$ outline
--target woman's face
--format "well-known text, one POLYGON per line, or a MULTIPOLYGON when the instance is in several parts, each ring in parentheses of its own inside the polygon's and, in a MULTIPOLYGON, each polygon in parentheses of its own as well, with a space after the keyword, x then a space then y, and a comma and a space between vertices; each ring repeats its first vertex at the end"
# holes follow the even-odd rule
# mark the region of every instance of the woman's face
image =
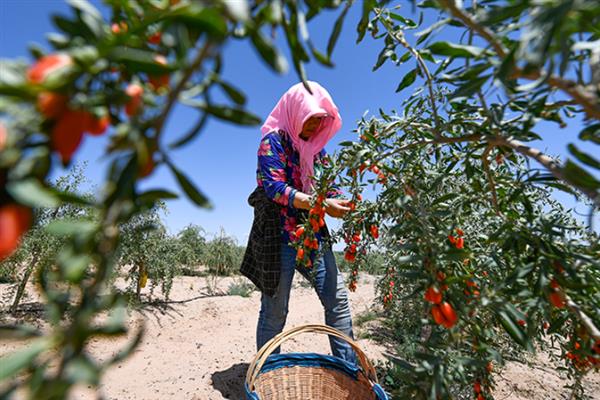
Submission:
POLYGON ((324 117, 322 116, 313 116, 308 119, 304 124, 303 129, 300 135, 301 139, 307 140, 316 133, 318 128, 319 128, 321 122, 324 117))

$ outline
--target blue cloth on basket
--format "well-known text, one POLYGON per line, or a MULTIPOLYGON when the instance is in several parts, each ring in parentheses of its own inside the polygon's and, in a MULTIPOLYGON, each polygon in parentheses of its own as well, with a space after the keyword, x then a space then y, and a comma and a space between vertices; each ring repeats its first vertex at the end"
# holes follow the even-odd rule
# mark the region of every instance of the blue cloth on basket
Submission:
MULTIPOLYGON (((352 363, 347 362, 337 357, 313 353, 286 353, 284 354, 273 354, 269 356, 261 369, 260 373, 264 373, 275 370, 280 368, 297 366, 314 367, 323 367, 341 372, 355 379, 358 379, 359 367, 352 363)), ((374 384, 373 390, 377 397, 377 400, 389 400, 388 396, 379 384, 374 384)), ((245 385, 246 394, 247 400, 260 400, 258 394, 250 391, 249 387, 245 385)))

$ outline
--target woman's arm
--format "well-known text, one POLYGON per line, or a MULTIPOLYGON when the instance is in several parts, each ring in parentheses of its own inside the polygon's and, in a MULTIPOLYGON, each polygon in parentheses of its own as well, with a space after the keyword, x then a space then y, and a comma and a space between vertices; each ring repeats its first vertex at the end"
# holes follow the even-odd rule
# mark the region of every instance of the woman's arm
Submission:
POLYGON ((293 206, 296 208, 300 209, 309 210, 311 207, 311 197, 308 195, 302 192, 297 191, 294 198, 293 202, 293 206))
POLYGON ((287 183, 288 179, 285 169, 286 161, 286 156, 278 134, 268 134, 262 139, 258 153, 258 162, 259 178, 268 198, 283 206, 291 206, 295 201, 295 196, 298 191, 287 183))
MULTIPOLYGON (((259 173, 263 186, 268 197, 279 204, 286 206, 292 206, 299 209, 309 210, 311 207, 311 196, 296 189, 287 183, 287 175, 285 171, 286 156, 282 145, 279 136, 274 134, 269 134, 264 137, 261 143, 258 153, 259 173)), ((350 210, 346 205, 348 201, 328 198, 326 201, 326 213, 331 216, 337 218, 341 217, 350 210)))
MULTIPOLYGON (((328 215, 335 218, 340 218, 344 216, 350 209, 348 206, 348 200, 345 200, 329 198, 325 200, 325 210, 328 215)), ((311 208, 311 196, 299 191, 295 195, 293 205, 296 208, 308 210, 311 208)))

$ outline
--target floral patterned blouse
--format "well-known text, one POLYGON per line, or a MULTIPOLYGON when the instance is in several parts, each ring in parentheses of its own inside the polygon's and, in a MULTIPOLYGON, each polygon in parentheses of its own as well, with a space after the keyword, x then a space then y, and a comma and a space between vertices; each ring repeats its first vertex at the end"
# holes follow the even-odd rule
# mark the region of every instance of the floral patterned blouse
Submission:
MULTIPOLYGON (((267 195, 270 199, 281 205, 281 223, 283 227, 282 239, 285 244, 296 240, 295 231, 299 222, 299 210, 293 207, 294 197, 301 186, 300 158, 298 152, 294 148, 284 132, 271 132, 263 137, 258 152, 257 184, 264 188, 267 195)), ((321 166, 327 162, 325 148, 315 156, 314 163, 315 174, 319 174, 321 166)), ((333 187, 327 195, 328 198, 337 198, 342 197, 342 191, 337 187, 333 187)), ((317 239, 321 242, 322 236, 317 233, 317 239)))

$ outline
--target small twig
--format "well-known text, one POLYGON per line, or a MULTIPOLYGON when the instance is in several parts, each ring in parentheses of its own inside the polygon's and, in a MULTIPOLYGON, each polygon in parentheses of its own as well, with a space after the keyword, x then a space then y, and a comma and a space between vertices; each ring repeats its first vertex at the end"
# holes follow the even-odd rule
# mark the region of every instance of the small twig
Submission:
POLYGON ((430 101, 435 122, 435 126, 433 132, 435 137, 441 137, 441 124, 437 109, 437 105, 435 99, 435 93, 433 87, 433 78, 420 54, 407 42, 402 31, 394 31, 384 19, 380 18, 380 20, 386 28, 391 36, 395 39, 413 55, 417 61, 422 74, 426 77, 426 83, 428 87, 430 101))
POLYGON ((548 103, 544 104, 544 108, 547 109, 553 109, 560 108, 565 106, 574 105, 578 105, 578 103, 574 100, 565 100, 561 101, 557 101, 552 103, 548 103))
POLYGON ((517 152, 537 161, 549 171, 558 179, 568 183, 582 192, 596 205, 600 205, 600 197, 596 191, 580 185, 565 178, 564 174, 559 164, 552 158, 546 155, 542 151, 526 145, 518 140, 507 138, 500 136, 496 136, 487 140, 492 144, 511 148, 517 152))
MULTIPOLYGON (((576 102, 581 105, 589 118, 600 119, 600 100, 597 95, 595 95, 593 87, 588 87, 580 85, 573 81, 552 74, 547 80, 548 85, 560 89, 569 95, 576 102)), ((540 78, 544 72, 542 71, 535 71, 525 74, 522 69, 516 68, 512 76, 516 78, 522 78, 532 80, 536 80, 540 78)))
POLYGON ((186 69, 181 78, 173 90, 169 94, 165 107, 157 119, 156 126, 156 137, 158 138, 162 132, 163 127, 169 114, 171 109, 174 105, 180 93, 184 88, 191 75, 198 69, 208 54, 212 46, 212 42, 207 40, 199 51, 196 57, 187 69, 186 69))
POLYGON ((478 24, 472 17, 456 6, 455 0, 440 0, 441 4, 450 11, 452 15, 460 20, 463 24, 479 34, 481 36, 494 48, 499 57, 503 58, 508 54, 500 42, 496 40, 493 32, 487 28, 478 24))
POLYGON ((189 130, 183 137, 172 143, 168 146, 172 149, 180 146, 186 143, 196 136, 199 131, 203 128, 208 119, 208 113, 204 112, 193 127, 189 129, 189 130))
MULTIPOLYGON (((575 83, 577 82, 554 75, 547 77, 547 82, 549 86, 560 89, 572 97, 576 102, 582 106, 587 115, 591 118, 600 119, 600 102, 592 86, 588 90, 585 86, 575 83)), ((503 59, 507 56, 507 52, 502 45, 500 41, 496 40, 493 32, 487 28, 477 23, 472 16, 466 13, 461 9, 457 7, 454 0, 440 0, 442 5, 449 10, 451 14, 462 22, 466 26, 476 32, 486 40, 495 50, 499 58, 503 59)), ((544 72, 539 70, 526 73, 520 68, 515 68, 512 75, 513 78, 522 78, 532 80, 536 80, 543 76, 544 72)))
POLYGON ((592 320, 588 315, 584 313, 580 306, 576 303, 567 295, 565 295, 565 301, 567 306, 578 318, 586 329, 587 331, 594 340, 599 341, 600 339, 600 331, 594 324, 592 320))
POLYGON ((433 144, 456 143, 470 141, 477 141, 483 137, 479 134, 470 134, 470 135, 455 137, 441 137, 430 140, 423 140, 407 144, 387 153, 385 153, 375 159, 374 162, 376 164, 382 160, 387 158, 398 153, 400 153, 412 148, 433 144))
POLYGON ((483 164, 489 183, 492 194, 492 204, 495 210, 497 215, 501 215, 501 213, 498 204, 497 192, 496 189, 494 179, 489 166, 489 155, 494 146, 489 144, 482 155, 482 160, 483 164))
POLYGON ((214 294, 204 293, 198 296, 183 300, 158 300, 144 301, 139 303, 150 306, 155 305, 179 304, 183 304, 200 299, 216 297, 223 297, 228 295, 223 292, 214 294))

